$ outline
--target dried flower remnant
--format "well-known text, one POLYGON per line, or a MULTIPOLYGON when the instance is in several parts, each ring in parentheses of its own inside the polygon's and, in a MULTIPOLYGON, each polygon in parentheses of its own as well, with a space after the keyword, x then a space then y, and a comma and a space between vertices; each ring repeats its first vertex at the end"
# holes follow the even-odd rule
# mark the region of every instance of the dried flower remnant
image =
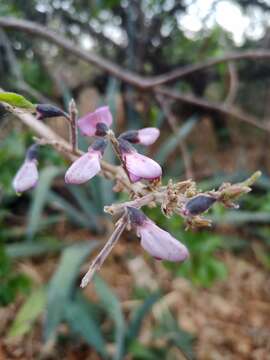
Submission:
POLYGON ((113 120, 112 115, 110 111, 108 106, 105 106, 98 108, 95 112, 89 113, 84 116, 78 120, 78 126, 83 136, 94 136, 99 134, 95 133, 100 129, 98 125, 99 124, 105 124, 108 129, 111 125, 113 120))
POLYGON ((25 161, 24 162, 18 171, 12 183, 13 187, 18 194, 22 193, 35 187, 38 181, 39 176, 38 174, 37 163, 38 149, 38 145, 34 144, 34 145, 30 146, 26 153, 25 161))
POLYGON ((120 139, 121 138, 130 142, 130 143, 139 144, 147 146, 151 145, 156 141, 160 134, 160 133, 159 129, 152 127, 147 127, 149 128, 145 128, 137 130, 132 130, 125 132, 120 135, 120 139))
POLYGON ((67 117, 67 114, 63 111, 57 107, 53 105, 49 104, 37 104, 36 107, 36 116, 38 120, 42 120, 46 118, 57 117, 62 116, 67 117))
POLYGON ((165 260, 175 262, 181 262, 185 261, 189 257, 189 253, 186 247, 179 241, 172 236, 166 231, 157 226, 157 225, 143 214, 143 212, 135 208, 129 207, 128 209, 129 217, 131 225, 135 227, 137 234, 141 239, 141 245, 150 255, 159 260, 165 260))
POLYGON ((65 175, 65 182, 68 184, 80 184, 84 183, 88 181, 96 175, 101 169, 100 161, 107 145, 107 141, 103 139, 100 139, 95 141, 93 145, 88 148, 88 152, 83 155, 74 162, 68 169, 65 175))
POLYGON ((146 156, 139 154, 128 141, 120 138, 119 141, 119 147, 121 155, 122 160, 126 168, 130 181, 134 183, 143 179, 150 180, 154 180, 159 179, 162 175, 162 169, 159 164, 150 158, 146 156))

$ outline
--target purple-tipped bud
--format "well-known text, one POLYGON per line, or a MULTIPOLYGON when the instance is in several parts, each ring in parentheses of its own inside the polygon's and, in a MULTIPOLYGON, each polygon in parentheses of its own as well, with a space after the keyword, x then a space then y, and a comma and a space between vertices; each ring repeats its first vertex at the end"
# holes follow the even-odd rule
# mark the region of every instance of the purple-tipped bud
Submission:
POLYGON ((37 119, 40 120, 41 120, 45 118, 57 117, 61 116, 65 116, 67 115, 64 111, 53 105, 49 104, 37 104, 36 107, 37 119))
POLYGON ((119 140, 119 147, 121 154, 122 160, 124 163, 129 176, 130 181, 134 183, 142 179, 151 180, 159 179, 162 174, 162 169, 159 164, 150 158, 140 154, 133 147, 129 142, 121 138, 119 140))
POLYGON ((14 189, 17 193, 21 193, 35 187, 38 181, 38 177, 39 177, 38 173, 37 164, 38 149, 38 145, 34 144, 28 148, 24 162, 18 171, 14 179, 12 184, 14 189))
POLYGON ((198 215, 204 212, 210 208, 216 201, 216 198, 213 197, 208 195, 198 195, 192 198, 186 203, 184 211, 185 215, 198 215))
POLYGON ((160 134, 160 133, 159 129, 152 127, 147 127, 149 128, 145 128, 138 130, 132 130, 125 132, 119 136, 121 138, 130 142, 131 143, 144 145, 146 146, 151 145, 156 141, 160 134))
POLYGON ((107 140, 100 139, 96 141, 90 146, 87 153, 83 155, 74 162, 72 164, 68 169, 65 175, 65 182, 68 184, 81 184, 86 182, 95 176, 101 169, 100 162, 105 149, 107 144, 107 140))
POLYGON ((129 207, 128 210, 129 218, 132 225, 136 228, 137 234, 141 239, 141 245, 150 255, 159 260, 166 260, 176 262, 181 262, 185 261, 189 257, 189 253, 187 249, 183 244, 173 237, 167 232, 159 227, 142 213, 140 210, 133 208, 129 207))
POLYGON ((34 144, 32 145, 27 149, 25 159, 29 160, 29 161, 33 160, 37 160, 38 158, 38 154, 39 146, 38 144, 34 144))
POLYGON ((89 136, 93 136, 97 135, 100 136, 104 136, 96 134, 97 128, 97 124, 104 123, 108 129, 111 125, 113 120, 112 115, 110 111, 108 106, 104 106, 99 108, 95 111, 96 112, 86 114, 86 115, 78 120, 78 126, 82 134, 82 135, 89 136))

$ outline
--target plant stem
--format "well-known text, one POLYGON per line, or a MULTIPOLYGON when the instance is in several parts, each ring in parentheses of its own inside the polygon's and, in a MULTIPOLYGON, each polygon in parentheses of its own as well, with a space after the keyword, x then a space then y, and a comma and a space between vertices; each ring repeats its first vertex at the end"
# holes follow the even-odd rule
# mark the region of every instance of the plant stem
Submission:
POLYGON ((76 153, 78 149, 78 137, 76 119, 77 121, 77 110, 76 105, 74 99, 72 99, 69 104, 69 111, 70 129, 70 140, 72 147, 73 152, 76 153))
POLYGON ((100 268, 111 251, 119 239, 125 228, 127 224, 127 217, 125 214, 118 222, 116 227, 111 236, 105 245, 100 252, 93 261, 90 266, 89 269, 83 278, 80 285, 82 288, 86 287, 93 277, 96 271, 100 269, 100 268))

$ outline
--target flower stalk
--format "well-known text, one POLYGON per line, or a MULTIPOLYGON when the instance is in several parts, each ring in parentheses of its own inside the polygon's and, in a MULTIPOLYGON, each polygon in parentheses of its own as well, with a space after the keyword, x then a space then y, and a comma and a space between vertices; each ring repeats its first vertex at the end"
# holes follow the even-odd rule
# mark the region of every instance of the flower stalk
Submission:
POLYGON ((80 286, 84 289, 92 279, 94 275, 100 268, 116 244, 126 227, 128 222, 127 217, 125 214, 117 223, 115 229, 107 242, 100 252, 93 261, 90 266, 89 269, 82 279, 80 286))

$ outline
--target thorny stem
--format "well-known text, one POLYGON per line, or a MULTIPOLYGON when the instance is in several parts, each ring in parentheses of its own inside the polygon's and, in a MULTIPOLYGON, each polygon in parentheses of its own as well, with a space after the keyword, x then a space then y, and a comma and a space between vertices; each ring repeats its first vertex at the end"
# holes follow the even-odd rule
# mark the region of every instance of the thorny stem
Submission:
POLYGON ((90 266, 89 269, 83 278, 80 285, 82 288, 86 287, 93 277, 96 271, 98 271, 115 245, 119 239, 125 228, 127 224, 128 220, 126 215, 123 215, 118 222, 116 227, 108 241, 107 241, 105 245, 100 252, 93 261, 90 266))
POLYGON ((72 149, 74 153, 76 153, 78 149, 78 137, 76 119, 77 121, 77 110, 76 105, 74 99, 71 99, 70 103, 69 104, 69 111, 70 129, 70 141, 72 145, 72 149))

